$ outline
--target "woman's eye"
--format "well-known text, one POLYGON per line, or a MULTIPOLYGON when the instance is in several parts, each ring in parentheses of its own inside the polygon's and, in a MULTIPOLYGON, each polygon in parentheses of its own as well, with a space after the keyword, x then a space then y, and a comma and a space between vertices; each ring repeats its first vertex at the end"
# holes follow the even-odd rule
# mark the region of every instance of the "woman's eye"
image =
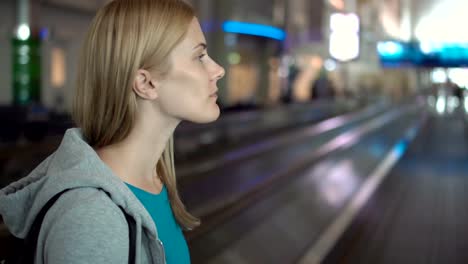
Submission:
POLYGON ((198 56, 198 58, 201 62, 203 59, 206 55, 207 54, 205 54, 200 54, 202 55, 198 56))

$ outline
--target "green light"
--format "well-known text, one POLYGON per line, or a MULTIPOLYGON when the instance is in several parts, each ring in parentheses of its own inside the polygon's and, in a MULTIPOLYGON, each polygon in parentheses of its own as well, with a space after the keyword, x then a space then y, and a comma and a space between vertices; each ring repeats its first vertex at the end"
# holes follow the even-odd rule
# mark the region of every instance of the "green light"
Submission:
POLYGON ((239 53, 235 52, 232 52, 228 54, 228 61, 229 63, 234 65, 239 64, 241 60, 241 55, 240 57, 239 53))

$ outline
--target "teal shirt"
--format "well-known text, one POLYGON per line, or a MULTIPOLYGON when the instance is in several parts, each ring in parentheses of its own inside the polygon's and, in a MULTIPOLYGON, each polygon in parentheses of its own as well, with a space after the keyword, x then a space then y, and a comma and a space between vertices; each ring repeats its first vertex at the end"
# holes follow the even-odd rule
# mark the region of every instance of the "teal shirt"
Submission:
POLYGON ((176 221, 171 208, 168 198, 168 195, 165 184, 160 194, 154 194, 134 186, 127 183, 126 184, 144 206, 151 216, 156 225, 159 238, 162 242, 165 250, 166 262, 169 264, 185 264, 190 263, 190 259, 188 247, 184 236, 182 230, 176 221))

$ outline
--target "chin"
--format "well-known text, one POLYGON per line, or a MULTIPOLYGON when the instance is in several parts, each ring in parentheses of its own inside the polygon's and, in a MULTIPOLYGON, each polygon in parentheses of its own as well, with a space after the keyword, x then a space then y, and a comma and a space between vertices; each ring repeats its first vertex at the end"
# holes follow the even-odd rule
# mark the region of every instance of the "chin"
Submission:
POLYGON ((215 121, 219 118, 220 114, 220 110, 218 105, 216 103, 213 108, 209 110, 205 110, 201 111, 195 115, 195 113, 189 117, 186 118, 186 120, 195 123, 203 124, 206 123, 210 123, 215 121))

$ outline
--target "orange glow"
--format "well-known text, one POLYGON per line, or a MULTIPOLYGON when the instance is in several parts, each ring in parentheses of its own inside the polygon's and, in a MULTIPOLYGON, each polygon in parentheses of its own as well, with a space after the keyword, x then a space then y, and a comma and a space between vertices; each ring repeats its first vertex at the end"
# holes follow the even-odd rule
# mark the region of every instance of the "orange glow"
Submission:
POLYGON ((323 59, 321 57, 317 56, 312 56, 310 60, 310 66, 316 70, 316 69, 320 69, 322 67, 323 63, 323 59))
POLYGON ((339 10, 343 10, 344 8, 344 1, 342 0, 329 0, 330 5, 331 5, 335 8, 339 10))
POLYGON ((63 49, 57 48, 53 48, 51 52, 51 83, 52 87, 59 89, 63 87, 65 85, 66 77, 66 70, 65 53, 63 49))

